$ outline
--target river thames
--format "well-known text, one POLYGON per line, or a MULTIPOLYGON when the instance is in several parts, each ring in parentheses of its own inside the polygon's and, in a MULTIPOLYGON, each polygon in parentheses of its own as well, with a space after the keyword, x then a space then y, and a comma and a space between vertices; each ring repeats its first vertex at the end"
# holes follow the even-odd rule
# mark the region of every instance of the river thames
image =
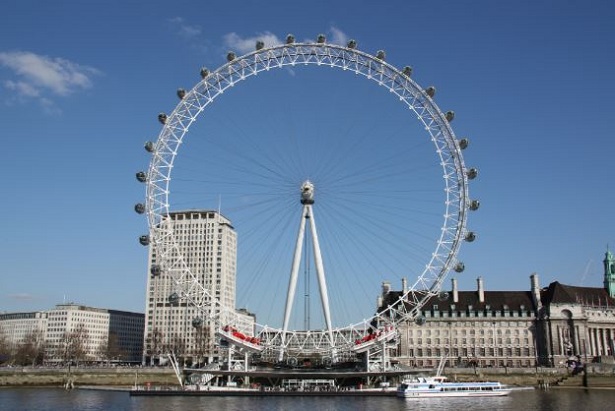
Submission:
POLYGON ((615 390, 585 389, 553 389, 546 391, 530 389, 526 390, 515 390, 508 397, 404 400, 394 397, 130 397, 128 392, 78 389, 67 391, 57 388, 1 388, 0 393, 0 409, 8 411, 160 411, 183 410, 273 411, 294 410, 343 411, 373 411, 461 410, 471 407, 472 411, 495 410, 538 410, 551 411, 574 410, 610 410, 615 402, 615 390))

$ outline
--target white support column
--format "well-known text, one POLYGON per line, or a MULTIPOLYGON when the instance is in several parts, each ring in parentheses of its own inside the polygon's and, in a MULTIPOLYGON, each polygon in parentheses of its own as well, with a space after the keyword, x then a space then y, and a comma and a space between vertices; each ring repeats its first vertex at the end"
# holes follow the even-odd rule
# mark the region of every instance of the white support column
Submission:
MULTIPOLYGON (((227 369, 228 371, 232 370, 232 362, 231 364, 232 358, 232 351, 233 347, 232 343, 229 342, 228 348, 228 352, 227 361, 228 361, 227 365, 227 369)), ((229 374, 227 377, 227 383, 230 382, 231 382, 232 378, 233 377, 229 374)))
POLYGON ((563 340, 563 336, 561 327, 558 324, 557 328, 558 342, 557 346, 559 352, 552 353, 555 355, 563 355, 564 353, 563 340))
POLYGON ((302 252, 305 239, 306 220, 310 219, 310 233, 311 233, 315 264, 318 278, 321 301, 327 330, 329 337, 329 344, 333 349, 334 345, 334 341, 330 310, 329 301, 324 268, 313 212, 312 204, 314 204, 314 185, 309 181, 305 181, 301 187, 301 203, 303 205, 300 225, 295 247, 286 301, 280 350, 278 358, 282 362, 284 356, 286 337, 293 305, 294 301, 302 252))
POLYGON ((334 344, 330 311, 327 287, 324 269, 317 233, 313 211, 311 205, 306 205, 309 209, 309 215, 311 232, 313 243, 315 263, 318 277, 319 287, 321 300, 325 322, 329 335, 331 347, 334 344))
POLYGON ((308 205, 304 205, 303 208, 299 230, 297 238, 289 282, 283 325, 283 332, 281 337, 282 341, 282 349, 279 356, 282 361, 285 340, 293 304, 294 300, 301 257, 303 246, 305 232, 306 218, 308 218, 309 212, 308 205))
POLYGON ((587 328, 588 344, 588 355, 593 357, 594 356, 594 352, 593 333, 593 329, 589 327, 587 328))
POLYGON ((388 358, 387 354, 386 339, 381 342, 382 351, 381 356, 381 371, 385 372, 388 367, 388 358))

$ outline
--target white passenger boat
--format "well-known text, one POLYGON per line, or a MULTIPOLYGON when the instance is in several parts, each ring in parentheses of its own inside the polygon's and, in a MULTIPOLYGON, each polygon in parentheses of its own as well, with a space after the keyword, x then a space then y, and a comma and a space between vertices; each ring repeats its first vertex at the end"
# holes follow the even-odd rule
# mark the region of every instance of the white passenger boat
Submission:
POLYGON ((397 390, 397 396, 404 398, 452 397, 473 397, 496 396, 504 396, 509 394, 512 390, 499 382, 449 382, 446 377, 440 375, 431 377, 417 377, 411 380, 404 380, 399 386, 397 390))

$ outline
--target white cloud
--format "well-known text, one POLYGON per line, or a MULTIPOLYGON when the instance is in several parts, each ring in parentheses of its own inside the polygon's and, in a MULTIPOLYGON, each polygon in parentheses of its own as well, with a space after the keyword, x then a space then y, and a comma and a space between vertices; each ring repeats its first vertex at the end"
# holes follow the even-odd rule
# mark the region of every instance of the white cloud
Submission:
POLYGON ((31 97, 38 97, 40 94, 39 90, 38 90, 30 84, 26 83, 27 82, 19 81, 15 82, 15 81, 8 80, 4 82, 5 87, 10 90, 15 91, 19 94, 24 96, 31 97))
MULTIPOLYGON (((274 34, 268 31, 251 37, 242 37, 238 34, 234 32, 226 34, 223 38, 224 45, 231 50, 243 54, 253 51, 258 40, 263 41, 266 47, 282 44, 285 42, 274 34)), ((331 27, 327 36, 327 43, 334 44, 345 46, 350 37, 337 27, 331 27)), ((316 37, 304 40, 304 42, 316 42, 316 37)))
POLYGON ((9 295, 9 298, 16 300, 26 301, 30 301, 35 299, 33 295, 26 293, 19 293, 15 294, 9 295))
POLYGON ((239 52, 241 54, 247 53, 255 50, 256 42, 260 40, 264 42, 266 48, 268 47, 284 43, 274 34, 268 31, 252 37, 243 38, 234 32, 226 34, 223 39, 224 45, 233 51, 239 52))
MULTIPOLYGON (((337 28, 332 26, 327 33, 324 33, 326 38, 326 42, 329 44, 333 44, 337 45, 346 46, 349 39, 349 36, 344 33, 344 32, 337 28)), ((312 38, 308 38, 302 41, 308 43, 312 43, 316 41, 316 35, 312 38)))
POLYGON ((178 35, 185 39, 193 39, 201 35, 202 31, 200 26, 196 25, 191 25, 187 24, 183 18, 179 17, 175 17, 169 20, 169 21, 177 32, 178 35))
POLYGON ((347 43, 349 39, 348 35, 347 35, 339 29, 335 27, 331 27, 330 29, 331 33, 331 39, 328 39, 328 42, 332 44, 338 44, 336 45, 346 46, 347 43))
POLYGON ((62 58, 54 58, 37 54, 30 52, 19 51, 15 52, 0 52, 0 65, 5 67, 12 71, 13 79, 4 80, 3 84, 6 89, 14 92, 16 98, 23 99, 37 99, 44 107, 49 107, 52 102, 48 95, 66 96, 77 91, 90 88, 93 84, 92 77, 98 75, 100 71, 91 67, 81 65, 62 58))

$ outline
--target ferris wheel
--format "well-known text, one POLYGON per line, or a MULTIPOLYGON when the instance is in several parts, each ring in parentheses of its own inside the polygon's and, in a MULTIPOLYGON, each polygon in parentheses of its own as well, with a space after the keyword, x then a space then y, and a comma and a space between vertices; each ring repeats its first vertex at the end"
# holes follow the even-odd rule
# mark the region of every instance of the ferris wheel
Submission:
MULTIPOLYGON (((371 54, 358 50, 356 41, 351 40, 344 46, 327 43, 323 35, 318 36, 316 42, 296 42, 294 36, 288 34, 285 44, 267 46, 259 40, 254 51, 241 56, 229 51, 226 63, 215 70, 201 69, 201 80, 190 90, 178 89, 179 103, 170 114, 161 113, 158 118, 163 127, 156 142, 147 142, 145 148, 152 155, 148 170, 137 173, 137 179, 146 184, 146 202, 135 207, 138 213, 147 215, 149 234, 139 238, 142 244, 151 246, 160 263, 151 269, 172 275, 177 288, 168 299, 186 301, 200 312, 217 318, 219 335, 248 351, 267 353, 281 360, 315 353, 332 361, 346 353, 363 353, 374 344, 394 338, 398 323, 410 321, 425 323, 420 308, 431 298, 448 298, 441 290, 444 279, 451 270, 462 272, 465 265, 456 258, 462 243, 475 241, 476 234, 466 228, 468 212, 479 208, 479 202, 469 197, 468 182, 478 175, 477 169, 466 167, 462 153, 469 143, 467 139, 457 139, 451 127, 455 112, 442 112, 434 101, 435 87, 423 88, 411 78, 412 70, 408 65, 401 70, 387 63, 384 51, 371 54), (168 217, 174 211, 173 190, 180 148, 196 120, 202 116, 206 119, 210 106, 229 90, 262 73, 282 69, 300 71, 305 67, 330 68, 367 80, 388 92, 382 96, 409 114, 427 137, 419 141, 429 143, 431 156, 428 161, 437 169, 438 187, 433 187, 433 180, 426 180, 422 189, 437 193, 439 225, 432 235, 419 246, 404 249, 408 254, 417 254, 421 269, 404 267, 403 256, 392 256, 392 249, 408 240, 408 230, 414 231, 416 239, 424 235, 418 222, 407 215, 419 208, 419 200, 405 196, 406 173, 422 169, 415 165, 424 158, 411 158, 416 146, 402 148, 392 144, 379 144, 361 152, 352 164, 365 162, 375 177, 368 179, 345 171, 343 160, 331 161, 320 170, 321 174, 337 172, 343 174, 346 182, 351 181, 355 188, 346 192, 346 203, 354 203, 350 196, 366 188, 381 201, 368 218, 347 210, 340 213, 357 221, 370 220, 364 226, 401 227, 384 233, 375 230, 358 234, 336 235, 330 226, 344 226, 342 217, 329 218, 327 205, 320 206, 320 192, 325 203, 333 191, 317 182, 319 173, 301 175, 286 187, 294 193, 292 200, 277 200, 278 204, 291 201, 289 224, 279 223, 289 234, 284 240, 289 264, 290 278, 277 282, 286 282, 282 324, 275 326, 263 324, 258 319, 252 336, 236 332, 243 320, 234 307, 223 305, 208 285, 201 282, 184 256, 168 217), (352 255, 346 254, 334 271, 343 271, 344 260, 350 266, 366 257, 352 270, 357 272, 368 264, 368 270, 377 271, 389 258, 401 261, 391 269, 415 275, 391 301, 380 302, 372 314, 342 327, 334 323, 329 297, 330 287, 327 254, 342 243, 356 241, 352 255), (293 329, 291 322, 301 262, 306 270, 312 261, 316 272, 323 321, 320 327, 313 329, 306 320, 303 329, 293 329), (387 250, 374 261, 367 261, 365 249, 387 250), (329 246, 320 248, 320 229, 328 229, 329 246), (394 167, 391 160, 401 153, 406 156, 394 167), (369 246, 356 237, 373 237, 369 246), (392 197, 401 200, 401 206, 392 205, 392 197), (400 239, 390 240, 395 231, 400 239), (371 157, 379 155, 378 160, 371 163, 371 157), (395 194, 385 198, 385 191, 395 194)), ((249 162, 253 168, 235 181, 244 181, 248 173, 256 179, 252 186, 260 186, 268 183, 267 172, 280 177, 284 172, 272 169, 281 164, 292 166, 304 159, 293 161, 277 151, 283 144, 277 144, 262 151, 277 164, 270 167, 254 161, 245 153, 237 161, 221 160, 227 163, 249 162)), ((336 141, 326 140, 315 157, 326 157, 325 153, 336 148, 336 141)), ((252 199, 240 207, 257 208, 258 201, 252 199)), ((208 185, 218 194, 225 182, 208 185)), ((258 151, 252 132, 244 132, 252 137, 250 151, 258 151)), ((311 139, 298 150, 307 152, 313 144, 311 139)), ((207 180, 216 180, 216 172, 209 170, 207 180)), ((358 151, 353 142, 346 151, 351 154, 358 151)), ((320 108, 316 108, 312 118, 317 122, 320 108)), ((360 282, 359 275, 345 283, 360 282)), ((313 165, 315 159, 307 159, 306 164, 313 165)), ((272 190, 266 196, 274 196, 278 191, 272 190)), ((374 205, 371 199, 364 208, 374 205)), ((278 223, 272 218, 269 227, 278 223)))

